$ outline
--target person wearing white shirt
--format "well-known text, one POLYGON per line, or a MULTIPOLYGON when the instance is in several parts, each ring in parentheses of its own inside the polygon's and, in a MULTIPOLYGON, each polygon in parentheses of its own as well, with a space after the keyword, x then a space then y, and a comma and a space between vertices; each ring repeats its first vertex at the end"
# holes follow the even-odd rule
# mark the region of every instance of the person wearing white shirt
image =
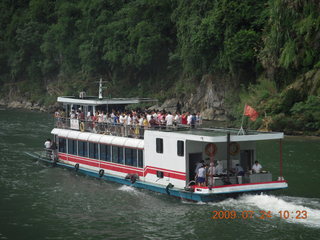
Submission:
POLYGON ((216 170, 216 175, 222 175, 223 173, 223 166, 221 162, 222 161, 218 161, 218 163, 215 170, 216 170))
POLYGON ((187 125, 191 125, 192 117, 192 116, 190 113, 187 118, 187 125))
POLYGON ((52 144, 50 139, 47 139, 44 144, 44 145, 46 149, 46 157, 51 157, 51 151, 50 151, 52 144))
POLYGON ((104 112, 102 112, 102 116, 103 122, 108 123, 109 122, 108 113, 104 114, 104 112))
POLYGON ((119 118, 119 122, 120 124, 124 124, 126 119, 125 115, 123 114, 121 114, 119 118))
POLYGON ((113 123, 114 122, 115 114, 112 110, 112 113, 110 114, 111 122, 113 123))
POLYGON ((155 112, 154 111, 152 115, 154 119, 157 119, 158 117, 157 113, 155 112))
POLYGON ((50 149, 52 144, 51 145, 51 140, 49 139, 47 139, 44 144, 44 145, 46 149, 50 149))
POLYGON ((99 110, 98 115, 98 122, 101 123, 103 122, 103 112, 100 112, 99 110))
POLYGON ((167 127, 168 126, 172 126, 173 124, 173 116, 172 116, 170 111, 166 117, 165 118, 167 127))
POLYGON ((195 174, 199 173, 198 172, 198 170, 203 164, 204 166, 204 160, 201 160, 197 162, 196 165, 195 170, 195 174))
POLYGON ((75 111, 73 109, 70 113, 70 117, 71 119, 75 119, 76 117, 75 111))
POLYGON ((213 161, 212 163, 211 161, 210 166, 208 170, 208 185, 212 187, 213 185, 214 187, 214 183, 215 181, 214 176, 216 172, 216 171, 213 161))
POLYGON ((256 162, 255 160, 255 163, 252 167, 253 172, 256 173, 260 173, 260 172, 262 168, 262 167, 257 160, 256 162))
POLYGON ((205 186, 206 172, 205 166, 203 165, 201 165, 198 170, 197 175, 197 181, 199 186, 205 186))
POLYGON ((129 115, 127 117, 127 125, 132 125, 132 117, 133 116, 129 115))
POLYGON ((196 119, 196 125, 200 126, 201 124, 202 126, 202 115, 201 117, 200 112, 197 112, 196 119))
POLYGON ((178 113, 176 113, 175 117, 174 115, 174 119, 175 125, 176 125, 181 123, 180 114, 178 113))
POLYGON ((138 116, 138 118, 139 126, 143 126, 143 120, 144 120, 142 116, 138 116))
POLYGON ((149 121, 150 123, 151 117, 152 115, 149 113, 148 112, 146 118, 149 124, 149 121))

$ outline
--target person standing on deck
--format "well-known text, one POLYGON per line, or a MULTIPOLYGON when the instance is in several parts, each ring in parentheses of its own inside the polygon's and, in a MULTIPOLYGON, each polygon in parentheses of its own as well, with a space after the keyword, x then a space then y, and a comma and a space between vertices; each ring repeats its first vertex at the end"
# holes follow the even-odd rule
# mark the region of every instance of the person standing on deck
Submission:
POLYGON ((184 112, 183 113, 181 116, 181 124, 186 125, 187 123, 187 114, 188 113, 184 112))
POLYGON ((213 161, 212 163, 211 161, 210 166, 208 170, 208 185, 211 187, 215 186, 214 185, 215 180, 214 177, 216 171, 213 161))
POLYGON ((148 122, 149 123, 151 119, 151 115, 152 116, 150 112, 151 111, 148 111, 146 117, 146 118, 148 122))
POLYGON ((196 122, 196 114, 195 113, 191 115, 191 117, 190 124, 191 128, 195 128, 196 122))
POLYGON ((51 155, 51 148, 52 144, 51 139, 47 139, 44 144, 46 151, 45 149, 46 155, 46 157, 50 157, 51 155))
POLYGON ((222 163, 220 162, 222 161, 218 161, 218 163, 216 169, 216 175, 222 175, 223 173, 223 169, 224 171, 222 163))
POLYGON ((52 144, 51 143, 51 139, 47 139, 44 144, 44 145, 46 149, 50 149, 52 144))
POLYGON ((197 182, 199 186, 205 186, 205 182, 206 178, 205 180, 206 174, 206 170, 204 164, 202 164, 198 170, 197 175, 197 182))
POLYGON ((166 122, 166 126, 168 127, 172 127, 173 125, 173 115, 171 115, 171 112, 168 112, 168 114, 165 118, 166 122))
POLYGON ((158 123, 152 115, 151 118, 151 119, 149 123, 151 128, 154 128, 158 126, 158 123))
POLYGON ((187 114, 187 125, 191 126, 192 117, 192 113, 191 115, 188 111, 187 114))
POLYGON ((202 115, 201 117, 200 112, 197 112, 196 119, 196 124, 197 126, 201 126, 202 124, 202 115))
POLYGON ((198 171, 201 166, 204 165, 204 160, 199 160, 201 161, 198 161, 196 165, 195 169, 194 173, 195 171, 195 177, 196 175, 195 179, 196 181, 198 171))
POLYGON ((181 124, 181 117, 179 112, 176 112, 175 116, 174 117, 174 125, 177 126, 179 124, 181 124))

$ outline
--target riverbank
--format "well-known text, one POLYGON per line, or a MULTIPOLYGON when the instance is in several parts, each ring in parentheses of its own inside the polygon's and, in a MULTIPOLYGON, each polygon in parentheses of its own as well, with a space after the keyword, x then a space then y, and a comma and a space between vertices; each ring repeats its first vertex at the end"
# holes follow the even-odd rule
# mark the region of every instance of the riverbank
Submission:
POLYGON ((54 106, 55 105, 52 105, 48 107, 46 107, 40 104, 25 100, 20 100, 6 101, 1 99, 0 102, 0 106, 5 108, 12 109, 23 109, 32 111, 49 112, 53 112, 54 106))

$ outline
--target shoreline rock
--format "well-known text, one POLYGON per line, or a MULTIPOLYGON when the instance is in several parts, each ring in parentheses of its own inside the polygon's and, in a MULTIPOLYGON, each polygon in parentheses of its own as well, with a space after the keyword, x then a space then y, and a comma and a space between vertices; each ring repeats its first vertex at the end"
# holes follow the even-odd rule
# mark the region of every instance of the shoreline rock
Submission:
POLYGON ((43 106, 38 103, 34 103, 29 101, 23 100, 18 100, 6 101, 2 99, 0 101, 0 105, 10 109, 25 109, 33 111, 38 111, 45 112, 49 110, 47 108, 43 106))
POLYGON ((161 105, 160 109, 164 109, 167 111, 175 112, 176 111, 187 111, 193 113, 200 112, 204 120, 226 121, 228 120, 226 107, 225 104, 225 98, 229 88, 226 84, 219 84, 219 79, 211 75, 205 75, 202 79, 199 86, 194 93, 181 99, 175 98, 168 99, 161 105))

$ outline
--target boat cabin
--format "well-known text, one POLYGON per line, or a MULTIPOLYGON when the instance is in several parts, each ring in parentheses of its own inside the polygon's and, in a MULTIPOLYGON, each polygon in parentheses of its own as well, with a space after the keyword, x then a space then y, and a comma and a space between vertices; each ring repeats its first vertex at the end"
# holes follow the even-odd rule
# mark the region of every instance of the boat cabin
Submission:
POLYGON ((145 153, 146 164, 156 169, 158 169, 156 174, 152 175, 147 175, 146 178, 151 181, 156 181, 165 185, 169 181, 178 187, 186 186, 195 179, 195 174, 196 164, 203 159, 207 167, 211 161, 218 162, 223 166, 223 173, 215 175, 215 186, 227 185, 226 180, 230 184, 268 182, 272 182, 272 175, 270 172, 252 173, 251 168, 256 160, 256 141, 282 139, 284 133, 268 133, 250 132, 250 135, 238 135, 235 129, 230 129, 227 131, 223 129, 187 129, 189 130, 166 131, 151 130, 145 131, 144 139, 145 153), (238 163, 243 169, 245 174, 239 178, 233 171, 238 163), (231 135, 228 141, 228 132, 231 135), (210 147, 214 148, 210 152, 210 147))

